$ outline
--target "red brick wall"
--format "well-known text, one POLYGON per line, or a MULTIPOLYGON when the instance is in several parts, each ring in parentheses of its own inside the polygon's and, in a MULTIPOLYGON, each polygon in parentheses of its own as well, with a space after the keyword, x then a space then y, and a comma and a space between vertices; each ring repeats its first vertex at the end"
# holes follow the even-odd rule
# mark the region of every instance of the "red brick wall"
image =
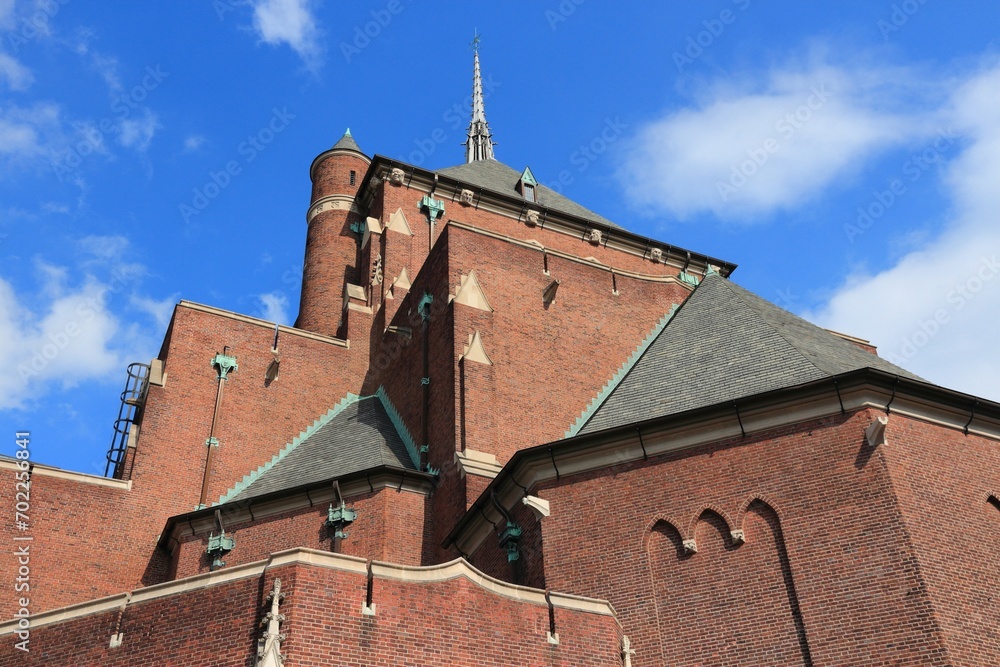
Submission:
MULTIPOLYGON (((357 265, 357 237, 350 229, 351 223, 365 218, 344 208, 319 213, 308 224, 299 315, 296 323, 297 327, 327 335, 337 335, 345 283, 360 284, 361 277, 357 265)), ((314 167, 311 206, 321 198, 333 195, 355 196, 368 166, 368 160, 351 152, 322 158, 314 167), (355 173, 355 184, 349 183, 352 169, 355 173)))
POLYGON ((1000 665, 1000 561, 997 536, 1000 531, 1000 509, 988 502, 990 495, 1000 498, 1000 445, 995 441, 911 419, 898 414, 890 414, 885 442, 877 452, 885 460, 898 496, 903 520, 942 630, 952 665, 1000 665))
MULTIPOLYGON (((32 613, 121 592, 127 561, 122 555, 129 541, 126 526, 120 522, 126 503, 127 491, 38 474, 31 477, 27 531, 15 530, 14 523, 15 476, 13 470, 0 469, 0 496, 9 504, 11 516, 0 523, 0 538, 5 546, 0 557, 0 579, 5 593, 0 597, 0 619, 12 618, 18 597, 28 597, 32 613), (16 550, 21 547, 29 548, 29 581, 30 591, 15 592, 14 587, 19 565, 16 550), (33 538, 29 541, 14 541, 15 536, 33 538)), ((151 551, 151 544, 146 544, 147 552, 151 551)))
POLYGON ((361 608, 366 599, 367 577, 362 573, 295 564, 272 568, 264 574, 129 605, 121 615, 122 646, 111 650, 107 645, 120 619, 116 610, 31 629, 30 653, 17 652, 8 634, 0 644, 0 667, 19 665, 126 665, 151 664, 242 666, 253 664, 261 629, 259 621, 269 607, 265 597, 279 577, 285 597, 280 609, 286 618, 280 629, 287 635, 282 647, 288 666, 369 665, 375 664, 501 666, 545 665, 610 667, 619 665, 620 630, 614 617, 556 607, 554 617, 560 644, 548 644, 549 611, 546 605, 528 603, 486 590, 463 577, 438 582, 418 583, 375 578, 372 593, 376 616, 362 616, 361 608))
POLYGON ((882 452, 865 453, 863 432, 874 417, 865 411, 851 416, 814 421, 768 433, 694 448, 549 484, 537 494, 551 501, 552 515, 543 520, 546 586, 610 599, 639 652, 660 664, 803 664, 803 634, 814 664, 946 664, 932 606, 903 523, 882 452), (679 537, 696 539, 698 553, 689 556, 678 552, 679 537), (736 547, 727 533, 738 526, 745 530, 746 543, 736 547), (801 629, 792 602, 798 601, 801 629))
MULTIPOLYGON (((356 509, 357 519, 344 530, 349 536, 341 542, 340 553, 348 555, 409 565, 420 565, 425 497, 419 494, 383 489, 374 492, 346 498, 347 505, 356 509)), ((296 509, 251 521, 226 524, 226 534, 235 540, 235 548, 223 557, 227 567, 266 559, 270 554, 298 547, 332 551, 332 533, 326 526, 328 504, 319 503, 315 507, 296 509)), ((177 578, 208 572, 211 560, 206 554, 209 532, 183 537, 175 553, 177 578)))

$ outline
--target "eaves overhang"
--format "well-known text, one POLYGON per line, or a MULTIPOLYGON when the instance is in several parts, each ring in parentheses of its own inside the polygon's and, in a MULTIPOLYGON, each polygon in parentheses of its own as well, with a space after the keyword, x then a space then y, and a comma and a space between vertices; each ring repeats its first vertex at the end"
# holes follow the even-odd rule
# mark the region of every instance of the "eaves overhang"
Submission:
POLYGON ((429 495, 437 487, 437 477, 425 472, 395 466, 383 465, 342 476, 333 476, 318 482, 298 486, 246 498, 235 498, 227 502, 169 517, 159 537, 157 546, 171 551, 182 536, 194 534, 215 528, 217 510, 226 525, 255 520, 280 513, 334 501, 333 483, 337 481, 342 497, 347 497, 386 488, 429 495))
POLYGON ((558 227, 571 229, 581 237, 590 230, 597 229, 602 232, 602 246, 624 246, 634 253, 646 257, 655 247, 663 252, 663 260, 682 267, 697 266, 703 269, 711 265, 718 267, 721 275, 728 277, 736 270, 737 264, 692 251, 589 219, 553 209, 537 203, 530 203, 512 195, 470 184, 440 173, 376 154, 373 158, 360 187, 356 199, 366 209, 374 195, 372 188, 372 178, 376 176, 385 188, 385 175, 394 168, 401 168, 408 175, 403 187, 417 187, 428 192, 433 191, 453 202, 458 201, 463 187, 477 192, 476 207, 481 206, 486 202, 505 211, 514 218, 521 220, 529 208, 540 212, 539 229, 558 227))
POLYGON ((739 439, 774 428, 868 408, 913 418, 969 434, 1000 440, 1000 403, 868 367, 794 386, 677 413, 547 443, 516 452, 449 533, 442 546, 455 546, 465 558, 476 552, 503 517, 495 503, 511 508, 541 484, 612 466, 640 462, 648 458, 727 439, 739 439))

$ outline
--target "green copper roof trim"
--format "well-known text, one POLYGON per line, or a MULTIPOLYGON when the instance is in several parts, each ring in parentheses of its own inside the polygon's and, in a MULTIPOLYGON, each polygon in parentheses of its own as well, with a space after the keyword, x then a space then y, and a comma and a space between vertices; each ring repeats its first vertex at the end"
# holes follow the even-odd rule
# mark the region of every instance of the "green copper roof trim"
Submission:
POLYGON ((347 127, 344 136, 348 137, 352 137, 352 135, 349 127, 347 127))
POLYGON ((629 358, 619 369, 611 379, 606 383, 598 394, 590 403, 580 416, 565 433, 564 437, 569 438, 577 435, 612 392, 616 388, 653 342, 665 328, 679 308, 679 304, 673 304, 671 308, 639 345, 629 358))
POLYGON ((227 502, 243 491, 263 474, 284 458, 300 444, 323 426, 329 422, 347 407, 362 399, 357 395, 348 393, 345 397, 326 413, 316 420, 304 431, 287 444, 267 462, 260 466, 255 470, 244 476, 242 480, 229 489, 225 494, 221 496, 216 504, 221 504, 227 502))
POLYGON ((534 177, 529 167, 526 167, 522 173, 520 179, 523 183, 534 186, 537 186, 537 182, 534 177))
POLYGON ((397 431, 407 450, 415 467, 420 469, 420 458, 417 447, 400 414, 392 403, 382 385, 380 385, 375 393, 397 431))
POLYGON ((678 274, 678 278, 680 281, 695 287, 699 285, 699 279, 695 276, 686 272, 687 271, 682 271, 678 274))

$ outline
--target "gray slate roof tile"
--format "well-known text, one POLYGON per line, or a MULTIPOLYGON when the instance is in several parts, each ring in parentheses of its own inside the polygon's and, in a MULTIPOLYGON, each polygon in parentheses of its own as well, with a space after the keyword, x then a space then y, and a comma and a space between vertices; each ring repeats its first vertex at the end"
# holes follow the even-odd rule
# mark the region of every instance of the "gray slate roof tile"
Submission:
MULTIPOLYGON (((470 185, 517 197, 521 196, 516 187, 522 172, 496 160, 483 160, 441 169, 437 173, 459 180, 470 185)), ((585 219, 597 225, 617 229, 624 229, 620 226, 543 185, 536 187, 536 203, 540 206, 585 219)))
POLYGON ((720 403, 869 367, 915 379, 920 378, 857 346, 774 305, 718 275, 707 276, 579 431, 588 433, 720 403))
POLYGON ((329 421, 307 437, 286 455, 235 496, 232 500, 240 500, 290 488, 315 483, 385 465, 413 470, 417 469, 405 444, 378 396, 360 398, 347 406, 329 421))

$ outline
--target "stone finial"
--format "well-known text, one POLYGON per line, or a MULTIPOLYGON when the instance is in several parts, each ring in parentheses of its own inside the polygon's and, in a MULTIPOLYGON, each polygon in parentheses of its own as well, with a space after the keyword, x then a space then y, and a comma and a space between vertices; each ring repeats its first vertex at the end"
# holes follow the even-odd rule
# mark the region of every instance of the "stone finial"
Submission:
POLYGON ((632 657, 636 654, 635 650, 631 648, 631 640, 627 635, 623 635, 622 640, 621 654, 623 661, 623 667, 631 667, 632 663, 631 662, 632 657))
POLYGON ((527 225, 533 227, 539 225, 540 217, 538 211, 532 210, 528 210, 525 215, 525 221, 527 225))
POLYGON ((601 230, 597 229, 590 229, 587 233, 586 239, 593 245, 600 245, 603 240, 603 234, 601 230))
POLYGON ((395 167, 390 170, 389 175, 389 181, 391 185, 396 186, 401 186, 403 183, 405 175, 404 171, 401 168, 395 167))
POLYGON ((474 194, 472 190, 466 189, 462 189, 460 193, 460 201, 461 205, 466 206, 472 206, 474 202, 474 194))
POLYGON ((284 657, 280 652, 281 644, 287 636, 280 631, 280 624, 285 621, 285 616, 280 613, 280 604, 284 599, 284 595, 281 591, 281 579, 275 578, 272 591, 268 594, 267 599, 271 602, 270 609, 265 615, 261 625, 266 625, 266 629, 262 634, 258 642, 258 649, 256 667, 284 667, 284 657))

